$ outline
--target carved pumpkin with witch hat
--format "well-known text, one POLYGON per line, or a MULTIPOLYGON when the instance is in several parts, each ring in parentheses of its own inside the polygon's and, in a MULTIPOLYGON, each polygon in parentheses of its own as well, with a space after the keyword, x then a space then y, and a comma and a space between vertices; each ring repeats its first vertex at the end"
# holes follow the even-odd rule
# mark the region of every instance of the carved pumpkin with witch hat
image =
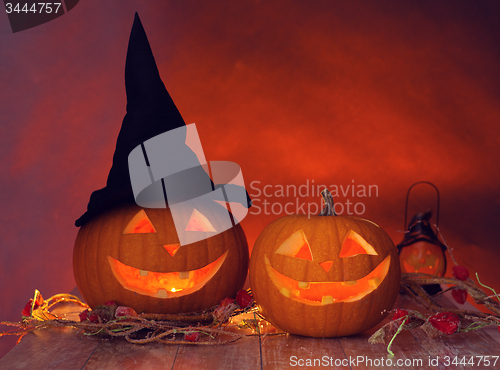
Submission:
POLYGON ((215 177, 228 179, 227 169, 230 162, 211 162, 212 179, 208 174, 208 164, 200 162, 200 153, 193 150, 187 143, 189 136, 197 138, 195 128, 188 131, 184 121, 161 80, 145 31, 136 12, 128 47, 125 71, 127 110, 117 141, 112 165, 105 187, 92 193, 86 213, 74 223, 80 227, 75 243, 73 260, 75 279, 82 296, 92 308, 111 300, 140 312, 172 313, 196 311, 215 305, 224 297, 234 297, 246 279, 248 263, 248 248, 245 234, 238 222, 247 213, 232 205, 237 203, 246 210, 252 204, 241 182, 216 184, 215 177))

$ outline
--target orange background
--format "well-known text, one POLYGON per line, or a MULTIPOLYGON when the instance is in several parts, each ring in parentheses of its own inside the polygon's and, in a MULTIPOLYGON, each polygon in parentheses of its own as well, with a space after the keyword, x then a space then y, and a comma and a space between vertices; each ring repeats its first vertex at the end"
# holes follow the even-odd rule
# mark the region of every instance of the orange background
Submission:
MULTIPOLYGON (((149 38, 163 81, 187 123, 196 122, 207 160, 228 160, 238 163, 257 206, 267 199, 277 213, 286 202, 319 203, 318 194, 288 199, 256 194, 265 186, 313 184, 378 186, 378 196, 364 197, 348 195, 335 198, 337 203, 362 203, 366 209, 362 216, 379 223, 398 244, 403 238, 405 192, 414 181, 432 181, 441 191, 440 229, 458 260, 473 272, 478 271, 483 282, 500 289, 500 246, 499 146, 500 98, 500 4, 496 1, 311 1, 167 1, 148 6, 147 2, 82 0, 71 12, 46 24, 13 35, 5 13, 0 14, 0 164, 0 319, 15 321, 36 288, 46 297, 73 290, 72 249, 77 230, 73 222, 84 212, 91 192, 105 185, 117 136, 125 112, 124 63, 134 12, 138 11, 149 38)), ((266 215, 254 208, 242 223, 251 246, 264 226, 285 213, 266 215)), ((420 185, 412 194, 408 216, 436 205, 433 189, 420 185)), ((13 338, 0 338, 0 356, 13 345, 13 338)))

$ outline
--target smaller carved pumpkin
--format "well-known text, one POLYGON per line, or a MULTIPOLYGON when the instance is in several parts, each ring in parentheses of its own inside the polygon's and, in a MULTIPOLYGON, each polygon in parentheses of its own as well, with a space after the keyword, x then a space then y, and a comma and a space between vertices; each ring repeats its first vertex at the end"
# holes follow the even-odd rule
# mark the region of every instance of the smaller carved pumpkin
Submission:
POLYGON ((258 238, 253 249, 250 264, 250 282, 255 300, 266 318, 276 326, 290 333, 315 337, 330 337, 352 335, 371 328, 381 321, 392 307, 399 292, 400 270, 397 250, 389 236, 377 225, 371 221, 355 217, 333 215, 333 200, 327 190, 322 193, 325 199, 325 209, 319 216, 293 215, 280 218, 269 225, 258 238))

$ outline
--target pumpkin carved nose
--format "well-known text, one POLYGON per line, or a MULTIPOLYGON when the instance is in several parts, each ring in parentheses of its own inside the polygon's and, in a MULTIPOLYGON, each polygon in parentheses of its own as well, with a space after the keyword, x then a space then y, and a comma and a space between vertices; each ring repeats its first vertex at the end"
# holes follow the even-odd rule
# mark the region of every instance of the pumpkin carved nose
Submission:
POLYGON ((425 264, 426 262, 425 258, 423 257, 422 256, 419 260, 420 265, 421 264, 425 264))
POLYGON ((331 267, 331 266, 333 262, 334 261, 326 261, 322 263, 320 263, 320 266, 326 271, 324 272, 328 272, 331 267))
POLYGON ((170 244, 166 245, 163 245, 163 246, 169 254, 170 254, 173 258, 180 246, 180 244, 170 244))

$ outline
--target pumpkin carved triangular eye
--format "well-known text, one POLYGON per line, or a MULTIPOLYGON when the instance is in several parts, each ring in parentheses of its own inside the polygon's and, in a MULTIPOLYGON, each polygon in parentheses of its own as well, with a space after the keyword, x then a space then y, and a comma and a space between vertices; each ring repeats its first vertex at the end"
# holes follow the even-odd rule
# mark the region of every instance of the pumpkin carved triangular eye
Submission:
POLYGON ((310 247, 305 235, 305 234, 302 230, 298 230, 285 240, 276 251, 275 253, 284 255, 296 258, 304 259, 312 261, 313 259, 310 247))
POLYGON ((216 232, 215 228, 213 226, 207 218, 207 217, 202 214, 196 209, 194 209, 189 220, 185 229, 185 231, 191 231, 212 232, 216 232))
POLYGON ((123 234, 144 233, 156 233, 155 229, 144 210, 140 210, 129 222, 125 228, 123 234))
POLYGON ((379 255, 370 244, 362 237, 358 234, 350 229, 344 238, 339 256, 339 258, 352 257, 360 254, 379 255))

